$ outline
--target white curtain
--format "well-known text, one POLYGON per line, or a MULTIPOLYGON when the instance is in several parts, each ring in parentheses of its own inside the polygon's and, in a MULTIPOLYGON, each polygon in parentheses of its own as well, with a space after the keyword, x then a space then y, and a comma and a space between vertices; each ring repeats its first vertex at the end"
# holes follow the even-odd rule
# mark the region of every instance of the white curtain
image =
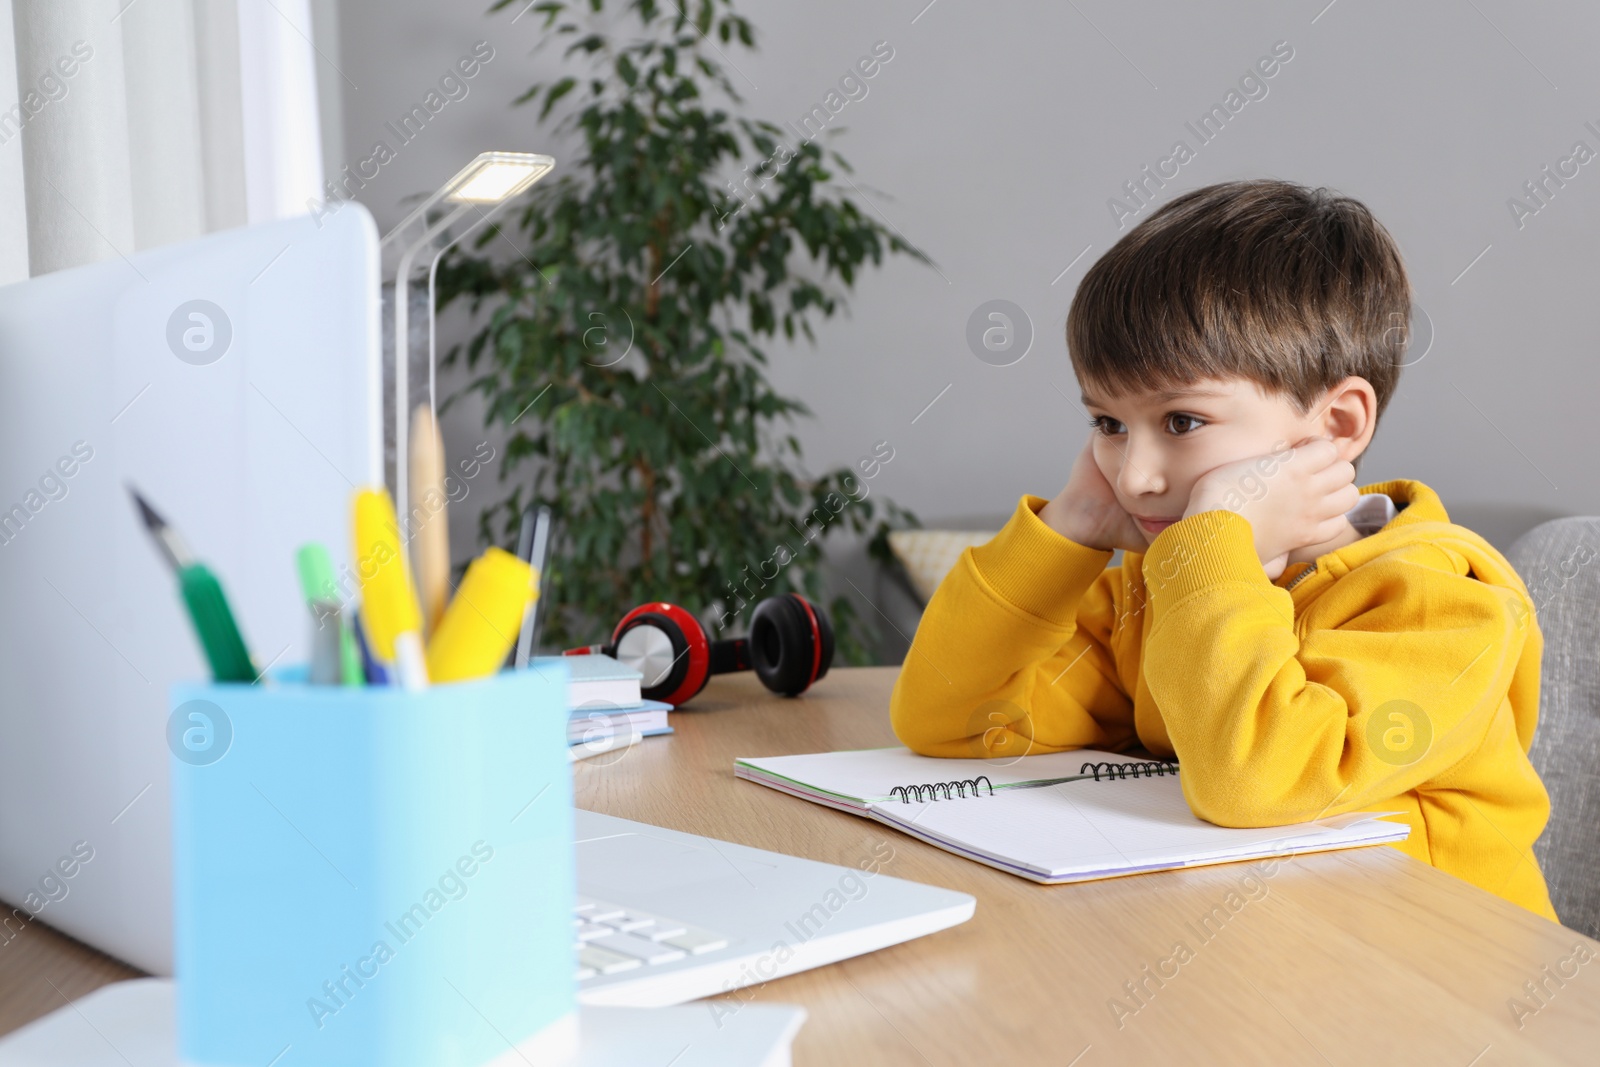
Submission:
MULTIPOLYGON (((331 0, 0 0, 0 283, 110 258, 223 229, 306 212, 307 200, 322 196, 324 108, 338 115, 337 87, 320 68, 335 61, 319 57, 316 33, 332 38, 331 0), (333 96, 319 103, 319 85, 333 96)), ((319 51, 337 50, 336 38, 319 51)))

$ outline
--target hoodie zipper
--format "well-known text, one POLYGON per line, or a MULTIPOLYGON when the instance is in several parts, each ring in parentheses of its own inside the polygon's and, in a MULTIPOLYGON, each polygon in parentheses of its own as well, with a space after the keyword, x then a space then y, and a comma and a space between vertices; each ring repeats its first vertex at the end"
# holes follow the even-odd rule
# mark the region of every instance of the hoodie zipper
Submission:
MULTIPOLYGON (((1320 561, 1313 561, 1313 565, 1304 571, 1282 587, 1285 591, 1289 591, 1320 569, 1320 561)), ((1397 514, 1403 512, 1410 503, 1410 500, 1395 504, 1397 514)), ((1362 534, 1362 538, 1370 537, 1387 529, 1392 525, 1392 521, 1380 529, 1367 534, 1362 534)))
POLYGON ((1313 566, 1307 569, 1293 579, 1283 587, 1285 591, 1290 591, 1304 579, 1317 571, 1318 565, 1314 563, 1313 566))

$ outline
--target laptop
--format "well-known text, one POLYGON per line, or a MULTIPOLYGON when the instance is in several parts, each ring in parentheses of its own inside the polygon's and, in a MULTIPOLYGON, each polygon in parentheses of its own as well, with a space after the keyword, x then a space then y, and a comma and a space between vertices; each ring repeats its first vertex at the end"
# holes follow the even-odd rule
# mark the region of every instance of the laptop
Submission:
POLYGON ((0 900, 149 972, 169 975, 172 964, 171 818, 166 727, 172 683, 206 677, 206 665, 172 578, 132 506, 126 485, 136 485, 219 575, 260 667, 305 662, 309 651, 307 612, 297 590, 294 552, 305 541, 318 540, 344 558, 351 486, 382 483, 378 235, 366 209, 351 204, 319 225, 308 217, 237 229, 0 286, 0 629, 0 723, 0 900))
MULTIPOLYGON (((306 658, 306 611, 294 591, 293 550, 306 539, 344 545, 350 486, 382 481, 377 229, 363 208, 353 205, 320 225, 304 218, 245 228, 0 287, 0 483, 16 493, 0 501, 0 573, 0 681, 7 692, 0 769, 0 947, 11 939, 22 916, 32 916, 155 975, 172 974, 171 845, 166 733, 168 686, 205 672, 167 569, 155 554, 128 500, 124 482, 135 481, 221 574, 263 667, 306 658)), ((867 833, 856 868, 821 864, 579 811, 580 941, 580 987, 586 1004, 661 1006, 752 984, 925 934, 970 918, 973 898, 878 874, 890 844, 867 833)))
MULTIPOLYGON (((579 1002, 586 1005, 665 1006, 764 982, 923 936, 965 922, 974 912, 975 900, 971 895, 892 877, 882 870, 893 858, 894 842, 867 829, 859 854, 849 866, 817 862, 587 811, 576 811, 577 901, 575 932, 579 1002)), ((739 1002, 728 1002, 725 1011, 737 1011, 739 1002)))

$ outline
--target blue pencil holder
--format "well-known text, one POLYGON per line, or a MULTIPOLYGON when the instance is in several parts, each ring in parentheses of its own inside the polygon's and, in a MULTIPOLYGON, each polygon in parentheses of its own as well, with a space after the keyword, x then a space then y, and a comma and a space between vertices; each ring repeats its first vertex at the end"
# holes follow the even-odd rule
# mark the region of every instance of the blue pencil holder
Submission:
POLYGON ((180 1060, 188 1066, 229 1067, 275 1063, 336 1067, 476 1067, 487 1064, 559 1063, 578 1049, 572 923, 575 889, 571 772, 566 737, 566 667, 542 666, 420 691, 305 685, 303 670, 284 672, 273 685, 203 684, 174 686, 168 730, 173 786, 175 942, 180 1060))

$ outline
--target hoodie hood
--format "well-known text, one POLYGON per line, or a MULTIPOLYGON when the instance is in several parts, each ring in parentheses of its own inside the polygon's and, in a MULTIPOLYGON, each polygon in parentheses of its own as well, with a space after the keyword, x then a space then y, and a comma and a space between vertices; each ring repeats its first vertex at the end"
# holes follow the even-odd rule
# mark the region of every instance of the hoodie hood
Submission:
POLYGON ((1361 494, 1384 494, 1394 500, 1398 514, 1378 531, 1319 558, 1314 566, 1322 567, 1331 555, 1347 571, 1403 546, 1421 542, 1432 542, 1466 556, 1473 575, 1483 581, 1513 589, 1525 597, 1527 592, 1525 585, 1505 557, 1480 535, 1464 527, 1452 523, 1438 494, 1424 483, 1416 480, 1396 479, 1360 487, 1361 494))
POLYGON ((1361 494, 1382 493, 1391 497, 1399 513, 1378 531, 1318 558, 1314 564, 1300 564, 1301 571, 1285 581, 1288 572, 1277 581, 1281 588, 1290 589, 1297 606, 1314 597, 1330 583, 1361 566, 1391 553, 1411 553, 1421 546, 1431 546, 1439 551, 1426 553, 1426 565, 1458 573, 1506 590, 1519 627, 1526 623, 1530 628, 1509 691, 1524 752, 1531 746, 1537 710, 1543 644, 1530 595, 1523 580, 1502 553, 1474 531, 1452 523, 1438 494, 1421 481, 1398 479, 1360 487, 1361 494))

